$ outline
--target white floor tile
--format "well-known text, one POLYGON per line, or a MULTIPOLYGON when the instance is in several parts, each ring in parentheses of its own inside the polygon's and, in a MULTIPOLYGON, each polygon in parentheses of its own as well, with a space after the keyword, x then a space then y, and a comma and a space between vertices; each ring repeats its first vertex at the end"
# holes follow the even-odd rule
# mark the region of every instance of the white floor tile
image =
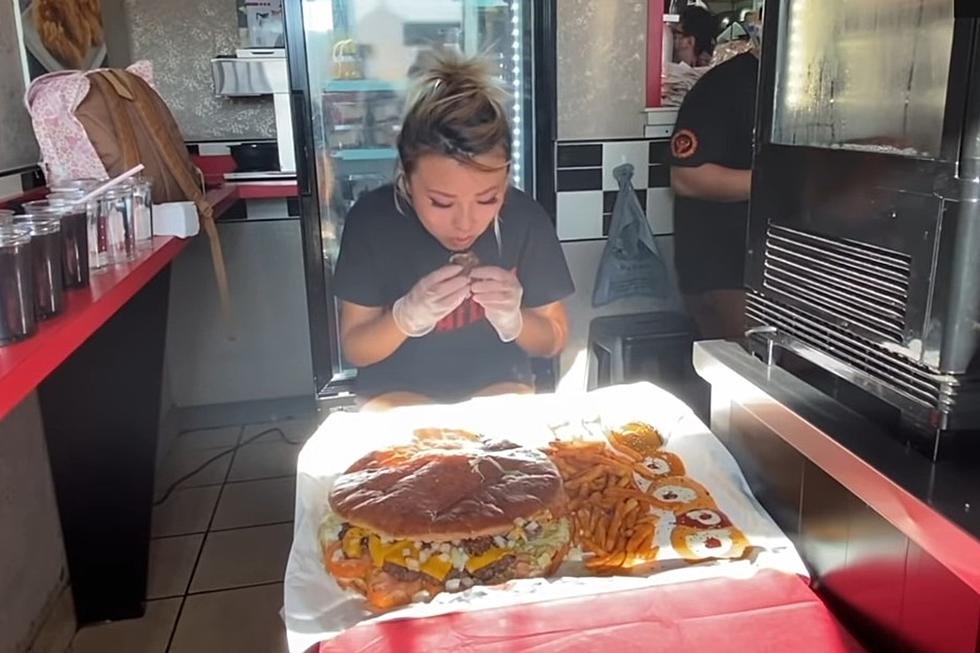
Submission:
MULTIPOLYGON (((158 494, 166 490, 170 485, 187 475, 213 457, 226 451, 228 447, 208 449, 174 449, 165 457, 156 474, 155 487, 158 494)), ((228 453, 210 463, 199 471, 181 482, 180 487, 185 488, 207 485, 220 484, 224 481, 232 455, 228 453)))
POLYGON ((206 531, 215 507, 220 489, 219 486, 178 489, 162 504, 153 509, 152 532, 153 537, 199 533, 206 531))
MULTIPOLYGON (((278 428, 282 429, 287 438, 295 442, 305 442, 316 430, 326 417, 325 412, 312 419, 294 419, 268 423, 250 425, 245 428, 244 439, 272 428, 278 428)), ((260 438, 259 442, 271 442, 280 437, 275 434, 270 434, 260 438)))
POLYGON ((255 584, 282 581, 293 535, 293 525, 289 524, 258 527, 208 533, 197 569, 191 584, 191 592, 227 589, 255 584))
POLYGON ((295 492, 296 480, 292 475, 284 478, 229 483, 225 484, 218 506, 212 528, 217 529, 239 528, 292 520, 295 510, 295 492))
POLYGON ((173 450, 192 450, 226 448, 233 446, 237 443, 242 430, 242 426, 230 426, 218 428, 197 430, 181 433, 176 436, 173 446, 173 450))
POLYGON ((186 590, 205 535, 195 535, 163 538, 151 540, 150 547, 147 598, 152 599, 177 596, 182 596, 186 590))
POLYGON ((228 480, 238 481, 287 476, 295 476, 297 459, 301 446, 290 444, 282 440, 277 434, 269 434, 252 443, 242 446, 236 454, 228 480))
POLYGON ((281 584, 188 596, 169 653, 213 653, 217 652, 252 653, 283 653, 287 651, 284 626, 279 615, 283 600, 283 588, 281 584))
POLYGON ((181 601, 177 598, 148 602, 146 612, 143 618, 95 625, 84 627, 76 634, 71 647, 71 653, 165 653, 177 616, 181 601))

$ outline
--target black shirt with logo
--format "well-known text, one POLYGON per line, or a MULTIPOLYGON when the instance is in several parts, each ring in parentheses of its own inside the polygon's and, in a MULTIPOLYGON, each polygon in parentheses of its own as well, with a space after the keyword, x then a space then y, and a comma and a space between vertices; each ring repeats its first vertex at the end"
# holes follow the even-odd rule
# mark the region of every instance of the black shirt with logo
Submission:
MULTIPOLYGON (((756 89, 758 78, 758 59, 753 53, 743 53, 711 69, 698 81, 685 98, 680 109, 671 143, 670 166, 693 167, 711 163, 735 169, 750 169, 752 163, 756 89)), ((686 294, 696 294, 711 290, 743 288, 749 205, 747 201, 726 203, 677 196, 674 202, 675 256, 680 288, 686 294)))
MULTIPOLYGON (((358 396, 368 398, 392 391, 417 392, 439 401, 459 401, 492 384, 511 381, 530 384, 532 380, 528 355, 515 343, 502 343, 478 304, 469 299, 425 336, 407 339, 389 358, 358 370, 356 386, 358 396)), ((347 217, 334 279, 337 298, 366 307, 390 307, 422 277, 447 264, 452 253, 424 228, 410 204, 400 199, 401 213, 396 206, 391 185, 374 190, 360 198, 347 217)), ((492 223, 471 248, 482 264, 515 271, 523 287, 523 308, 535 308, 569 297, 574 288, 554 226, 544 210, 523 192, 510 188, 499 213, 499 245, 492 223)))

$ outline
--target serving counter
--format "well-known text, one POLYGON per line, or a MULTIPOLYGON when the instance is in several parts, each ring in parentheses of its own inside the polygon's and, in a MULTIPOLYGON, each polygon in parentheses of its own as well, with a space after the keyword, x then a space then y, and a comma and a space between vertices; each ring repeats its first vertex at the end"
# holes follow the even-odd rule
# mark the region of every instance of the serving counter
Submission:
MULTIPOLYGON (((33 391, 38 394, 77 618, 80 623, 138 617, 143 613, 145 596, 169 297, 171 264, 191 241, 172 237, 154 237, 150 248, 133 261, 92 272, 89 287, 65 292, 66 308, 60 315, 40 323, 34 336, 0 348, 0 421, 33 391)), ((255 197, 289 197, 292 188, 229 184, 209 191, 208 198, 218 218, 240 200, 255 197)))
POLYGON ((170 263, 185 248, 186 240, 155 236, 150 249, 134 261, 93 274, 88 288, 67 292, 65 312, 40 324, 36 334, 21 342, 0 348, 0 420, 34 390, 38 395, 78 620, 85 622, 142 615, 145 592, 155 452, 159 419, 167 313, 170 263))

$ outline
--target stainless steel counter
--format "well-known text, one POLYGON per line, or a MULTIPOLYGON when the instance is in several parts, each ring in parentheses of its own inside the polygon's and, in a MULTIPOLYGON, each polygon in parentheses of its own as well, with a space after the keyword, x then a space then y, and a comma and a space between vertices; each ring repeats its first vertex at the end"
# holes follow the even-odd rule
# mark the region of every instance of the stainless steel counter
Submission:
POLYGON ((976 651, 980 627, 980 459, 973 457, 953 458, 937 464, 809 384, 779 368, 768 366, 733 343, 712 341, 694 344, 695 370, 712 385, 711 428, 733 453, 759 500, 795 542, 813 574, 817 589, 873 650, 976 651))

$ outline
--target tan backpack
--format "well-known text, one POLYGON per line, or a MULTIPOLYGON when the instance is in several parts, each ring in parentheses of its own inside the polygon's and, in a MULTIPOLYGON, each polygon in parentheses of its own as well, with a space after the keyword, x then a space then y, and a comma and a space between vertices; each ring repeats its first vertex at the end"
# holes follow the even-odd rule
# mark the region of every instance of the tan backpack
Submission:
POLYGON ((46 75, 35 80, 27 91, 26 100, 43 158, 42 164, 49 182, 72 178, 99 178, 116 176, 140 163, 144 165, 143 175, 153 183, 153 203, 193 201, 198 210, 201 225, 208 238, 217 285, 226 317, 231 318, 227 276, 214 219, 213 207, 206 201, 201 173, 192 162, 179 129, 169 109, 159 95, 146 80, 150 75, 144 67, 142 75, 131 71, 140 69, 135 65, 131 70, 103 69, 87 72, 70 71, 46 75))

